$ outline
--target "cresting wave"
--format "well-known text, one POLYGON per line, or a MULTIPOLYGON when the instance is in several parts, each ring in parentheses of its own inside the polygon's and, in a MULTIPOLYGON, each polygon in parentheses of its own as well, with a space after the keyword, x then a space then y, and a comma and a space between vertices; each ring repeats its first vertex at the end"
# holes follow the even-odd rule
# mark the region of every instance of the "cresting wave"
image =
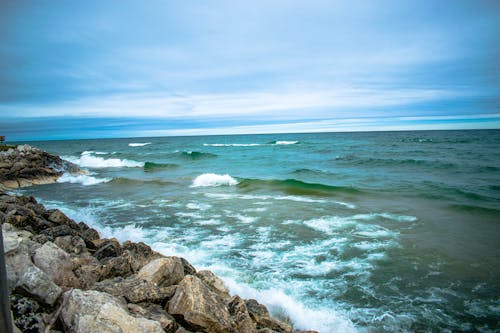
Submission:
POLYGON ((133 147, 142 147, 148 145, 152 144, 150 143, 152 142, 147 142, 145 143, 129 143, 128 146, 133 147))
POLYGON ((179 165, 171 163, 161 163, 149 162, 145 162, 144 165, 144 171, 150 172, 153 171, 164 169, 170 169, 177 168, 180 166, 179 165))
POLYGON ((125 159, 121 159, 115 158, 107 159, 97 156, 93 156, 93 152, 89 151, 85 151, 81 153, 80 157, 68 156, 62 156, 62 158, 77 165, 81 167, 92 168, 109 168, 132 167, 143 167, 145 163, 125 159))
POLYGON ((209 158, 214 158, 218 156, 215 154, 203 152, 193 151, 183 151, 181 152, 177 152, 177 154, 181 157, 185 159, 195 160, 209 158))
POLYGON ((83 174, 73 175, 68 173, 64 173, 57 181, 59 183, 77 183, 81 184, 85 186, 94 185, 102 183, 106 183, 112 180, 111 178, 97 178, 90 175, 83 174))
POLYGON ((238 181, 229 175, 228 174, 222 175, 211 173, 205 173, 195 178, 191 186, 192 187, 200 187, 221 186, 225 185, 228 186, 237 185, 238 181))
POLYGON ((238 188, 249 191, 260 189, 276 190, 284 192, 288 194, 297 195, 327 196, 336 193, 347 193, 354 194, 361 193, 361 190, 351 187, 327 185, 318 183, 309 183, 294 179, 277 180, 273 179, 269 180, 253 179, 244 179, 238 183, 238 188))

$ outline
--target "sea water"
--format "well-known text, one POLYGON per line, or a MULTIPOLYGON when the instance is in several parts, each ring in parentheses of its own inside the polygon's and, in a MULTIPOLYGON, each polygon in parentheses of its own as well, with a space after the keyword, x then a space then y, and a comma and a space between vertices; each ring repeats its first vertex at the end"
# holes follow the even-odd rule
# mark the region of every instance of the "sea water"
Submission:
POLYGON ((275 315, 289 318, 297 328, 331 332, 471 331, 492 332, 500 329, 500 130, 483 131, 443 131, 300 134, 173 137, 34 142, 30 144, 59 155, 88 171, 87 175, 62 175, 59 183, 25 188, 16 192, 34 196, 48 207, 59 208, 76 220, 83 220, 99 230, 104 237, 146 242, 162 254, 184 256, 199 269, 207 268, 221 276, 232 292, 247 298, 254 298, 268 306, 275 315))

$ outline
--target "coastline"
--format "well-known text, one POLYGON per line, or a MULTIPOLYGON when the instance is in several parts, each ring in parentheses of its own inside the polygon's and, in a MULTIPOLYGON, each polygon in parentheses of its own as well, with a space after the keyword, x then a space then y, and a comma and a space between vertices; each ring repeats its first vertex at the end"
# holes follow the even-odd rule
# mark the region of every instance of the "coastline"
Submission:
MULTIPOLYGON (((238 296, 231 296, 221 279, 209 271, 198 271, 185 259, 172 256, 168 257, 154 251, 145 243, 119 242, 115 239, 100 238, 99 232, 83 222, 77 223, 57 209, 48 210, 32 197, 17 197, 1 192, 0 197, 0 217, 3 227, 9 286, 15 323, 26 331, 53 329, 66 332, 112 331, 118 328, 124 331, 165 332, 293 332, 291 325, 271 317, 266 307, 255 300, 244 300, 238 296), (107 311, 97 311, 95 304, 100 304, 100 308, 107 311)), ((76 166, 57 157, 25 145, 15 151, 2 152, 2 170, 11 171, 2 173, 2 191, 19 187, 55 182, 65 172, 76 173, 81 172, 76 166)))

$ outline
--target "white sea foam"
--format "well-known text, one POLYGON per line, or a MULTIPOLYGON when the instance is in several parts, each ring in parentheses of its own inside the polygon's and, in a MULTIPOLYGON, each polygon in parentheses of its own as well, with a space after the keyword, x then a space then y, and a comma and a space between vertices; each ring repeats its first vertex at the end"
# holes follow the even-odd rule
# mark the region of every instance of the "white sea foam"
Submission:
POLYGON ((119 159, 115 158, 107 159, 101 157, 93 156, 93 152, 89 151, 84 151, 79 157, 69 156, 63 156, 62 158, 68 161, 78 165, 81 167, 94 168, 103 168, 126 167, 143 167, 145 163, 124 159, 119 159))
POLYGON ((195 178, 191 186, 192 187, 203 187, 224 186, 228 186, 237 185, 238 181, 229 175, 228 174, 222 175, 211 173, 205 173, 195 178))
POLYGON ((140 147, 148 145, 152 144, 150 143, 152 142, 147 142, 145 143, 129 143, 128 146, 133 147, 140 147))
POLYGON ((400 222, 413 222, 417 220, 417 217, 413 216, 402 215, 398 215, 389 213, 371 213, 367 214, 358 214, 353 216, 353 219, 360 220, 365 220, 369 221, 374 220, 378 218, 383 218, 400 222))
POLYGON ((199 210, 206 210, 211 208, 212 206, 208 204, 202 203, 197 203, 191 202, 185 205, 188 209, 199 210))
POLYGON ((276 141, 275 144, 278 145, 291 145, 299 143, 299 141, 276 141))
POLYGON ((232 294, 237 294, 244 298, 251 298, 259 300, 265 300, 264 303, 274 313, 281 313, 286 315, 291 318, 296 328, 301 329, 309 329, 316 330, 323 333, 336 332, 346 332, 344 333, 356 332, 355 326, 347 318, 347 316, 335 311, 334 309, 316 309, 308 307, 293 297, 278 289, 274 289, 258 290, 246 284, 237 282, 231 278, 226 277, 222 278, 230 290, 232 294))
POLYGON ((81 174, 73 175, 68 173, 64 173, 61 177, 58 178, 57 182, 60 183, 67 183, 65 182, 74 183, 79 183, 85 186, 94 185, 111 181, 111 178, 97 178, 90 175, 81 174))

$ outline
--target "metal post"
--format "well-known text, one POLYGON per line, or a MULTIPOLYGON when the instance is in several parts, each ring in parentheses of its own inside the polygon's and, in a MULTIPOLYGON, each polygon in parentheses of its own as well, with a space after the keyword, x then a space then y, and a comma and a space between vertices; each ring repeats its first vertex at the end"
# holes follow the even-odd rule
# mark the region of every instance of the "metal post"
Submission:
POLYGON ((11 318, 10 304, 9 299, 9 295, 7 283, 7 278, 5 262, 5 257, 3 241, 3 234, 2 229, 0 224, 0 332, 4 332, 9 333, 13 332, 13 328, 11 318))

